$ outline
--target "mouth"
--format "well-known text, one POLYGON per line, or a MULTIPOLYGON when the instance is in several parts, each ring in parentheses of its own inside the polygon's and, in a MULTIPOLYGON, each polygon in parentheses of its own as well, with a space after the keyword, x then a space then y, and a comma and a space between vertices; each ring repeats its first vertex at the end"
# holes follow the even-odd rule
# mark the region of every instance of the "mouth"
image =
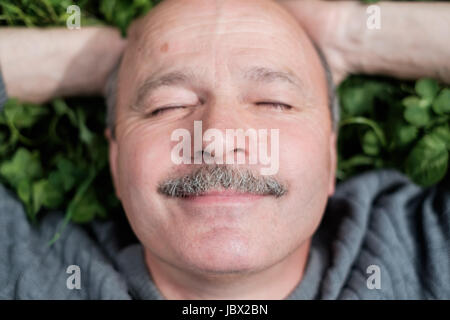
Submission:
POLYGON ((234 190, 212 190, 201 194, 188 196, 181 199, 193 204, 223 204, 246 203, 256 201, 266 197, 266 195, 248 193, 246 192, 241 192, 234 190))

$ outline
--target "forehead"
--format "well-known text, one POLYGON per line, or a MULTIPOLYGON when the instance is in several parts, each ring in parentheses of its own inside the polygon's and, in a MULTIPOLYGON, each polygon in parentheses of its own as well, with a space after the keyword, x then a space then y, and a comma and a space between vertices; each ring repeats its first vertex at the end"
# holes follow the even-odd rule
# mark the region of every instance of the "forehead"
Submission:
POLYGON ((190 34, 193 36, 214 34, 218 35, 228 32, 235 32, 242 33, 247 31, 251 32, 260 31, 274 35, 289 34, 299 30, 297 22, 286 11, 273 1, 263 0, 224 0, 220 1, 202 0, 166 0, 152 11, 131 29, 136 39, 141 40, 140 45, 149 45, 163 36, 168 38, 172 36, 176 37, 180 34, 184 37, 190 34))
POLYGON ((312 84, 323 77, 319 61, 307 36, 292 17, 277 5, 269 1, 258 0, 222 1, 178 1, 166 1, 131 28, 129 44, 124 57, 121 73, 122 82, 137 87, 151 75, 161 74, 188 67, 199 72, 199 76, 208 81, 225 81, 226 76, 241 72, 251 67, 265 67, 299 76, 303 82, 312 84))

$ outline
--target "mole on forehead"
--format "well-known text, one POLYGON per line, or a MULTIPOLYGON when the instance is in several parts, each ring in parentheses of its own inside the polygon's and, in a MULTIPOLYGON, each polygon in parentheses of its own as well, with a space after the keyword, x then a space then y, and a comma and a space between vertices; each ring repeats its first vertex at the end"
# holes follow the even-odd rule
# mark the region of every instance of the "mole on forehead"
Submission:
POLYGON ((197 54, 201 55, 216 54, 238 55, 238 56, 259 54, 259 50, 263 50, 278 51, 279 59, 283 56, 289 58, 295 56, 294 64, 305 59, 306 59, 305 42, 299 36, 295 37, 291 34, 287 33, 276 32, 269 33, 262 31, 245 30, 241 29, 241 31, 218 31, 215 35, 210 32, 203 30, 196 34, 186 32, 186 35, 182 37, 175 37, 165 36, 140 42, 135 48, 135 52, 138 56, 132 60, 151 61, 155 64, 165 61, 160 59, 164 59, 173 55, 182 54, 186 54, 191 58, 197 54), (216 36, 225 36, 225 38, 211 38, 216 36))

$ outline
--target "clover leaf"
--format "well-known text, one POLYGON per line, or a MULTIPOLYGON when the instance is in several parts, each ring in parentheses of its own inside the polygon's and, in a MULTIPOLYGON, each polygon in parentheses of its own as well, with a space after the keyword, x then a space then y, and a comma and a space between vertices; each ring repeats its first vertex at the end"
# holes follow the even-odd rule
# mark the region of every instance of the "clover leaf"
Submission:
POLYGON ((432 134, 428 134, 423 137, 414 147, 407 157, 405 164, 405 171, 412 180, 423 186, 430 186, 441 180, 446 174, 448 163, 448 157, 449 157, 446 145, 440 138, 432 134))
POLYGON ((419 106, 410 106, 405 109, 404 113, 404 117, 406 121, 418 127, 422 127, 426 125, 430 122, 431 118, 431 116, 428 110, 423 108, 419 106))
POLYGON ((412 125, 400 125, 395 128, 394 139, 395 143, 398 147, 402 147, 406 146, 415 140, 418 134, 418 128, 412 125))
POLYGON ((438 138, 443 142, 444 142, 448 150, 450 151, 450 128, 449 124, 445 124, 434 128, 431 133, 433 135, 438 138))
POLYGON ((450 111, 450 89, 446 88, 444 88, 437 97, 432 105, 433 111, 440 115, 448 113, 449 115, 450 111))
POLYGON ((374 132, 372 131, 367 131, 364 135, 362 141, 362 147, 364 152, 368 155, 374 156, 380 153, 380 143, 378 138, 374 132))
POLYGON ((416 92, 419 96, 428 100, 432 100, 436 95, 439 89, 439 86, 436 80, 428 78, 422 78, 424 79, 420 79, 416 82, 415 89, 416 92))
POLYGON ((0 164, 0 175, 10 184, 15 187, 17 187, 21 181, 31 181, 41 176, 43 172, 38 151, 31 152, 24 148, 19 148, 15 153, 12 159, 6 161, 0 164))

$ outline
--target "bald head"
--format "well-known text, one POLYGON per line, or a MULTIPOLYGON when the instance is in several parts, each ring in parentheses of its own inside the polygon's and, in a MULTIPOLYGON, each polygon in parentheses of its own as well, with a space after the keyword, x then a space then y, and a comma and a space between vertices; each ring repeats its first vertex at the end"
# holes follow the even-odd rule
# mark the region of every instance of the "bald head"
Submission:
MULTIPOLYGON (((107 125, 113 137, 115 136, 116 110, 118 102, 119 76, 120 66, 123 65, 122 78, 135 78, 142 66, 135 61, 141 61, 150 69, 156 70, 156 66, 152 62, 152 57, 171 51, 174 55, 183 44, 177 45, 180 37, 192 45, 191 53, 194 55, 200 44, 196 45, 198 37, 210 38, 205 42, 211 46, 222 34, 231 33, 251 33, 253 28, 263 30, 271 25, 273 41, 276 41, 277 35, 293 42, 299 42, 305 48, 314 48, 316 59, 320 62, 327 89, 327 97, 333 129, 337 129, 338 115, 338 105, 331 73, 329 66, 322 52, 310 39, 295 19, 278 4, 271 0, 235 0, 221 1, 199 0, 166 0, 158 5, 145 16, 133 22, 128 31, 128 44, 125 54, 109 77, 106 88, 107 114, 107 125), (134 70, 129 70, 131 65, 134 70)), ((303 50, 295 52, 297 60, 306 59, 303 50)), ((125 104, 135 103, 137 101, 129 102, 127 95, 120 95, 125 104)), ((245 41, 250 40, 241 37, 238 41, 245 41)), ((130 79, 125 79, 121 81, 130 83, 130 79)), ((280 42, 280 48, 284 44, 280 42)))

